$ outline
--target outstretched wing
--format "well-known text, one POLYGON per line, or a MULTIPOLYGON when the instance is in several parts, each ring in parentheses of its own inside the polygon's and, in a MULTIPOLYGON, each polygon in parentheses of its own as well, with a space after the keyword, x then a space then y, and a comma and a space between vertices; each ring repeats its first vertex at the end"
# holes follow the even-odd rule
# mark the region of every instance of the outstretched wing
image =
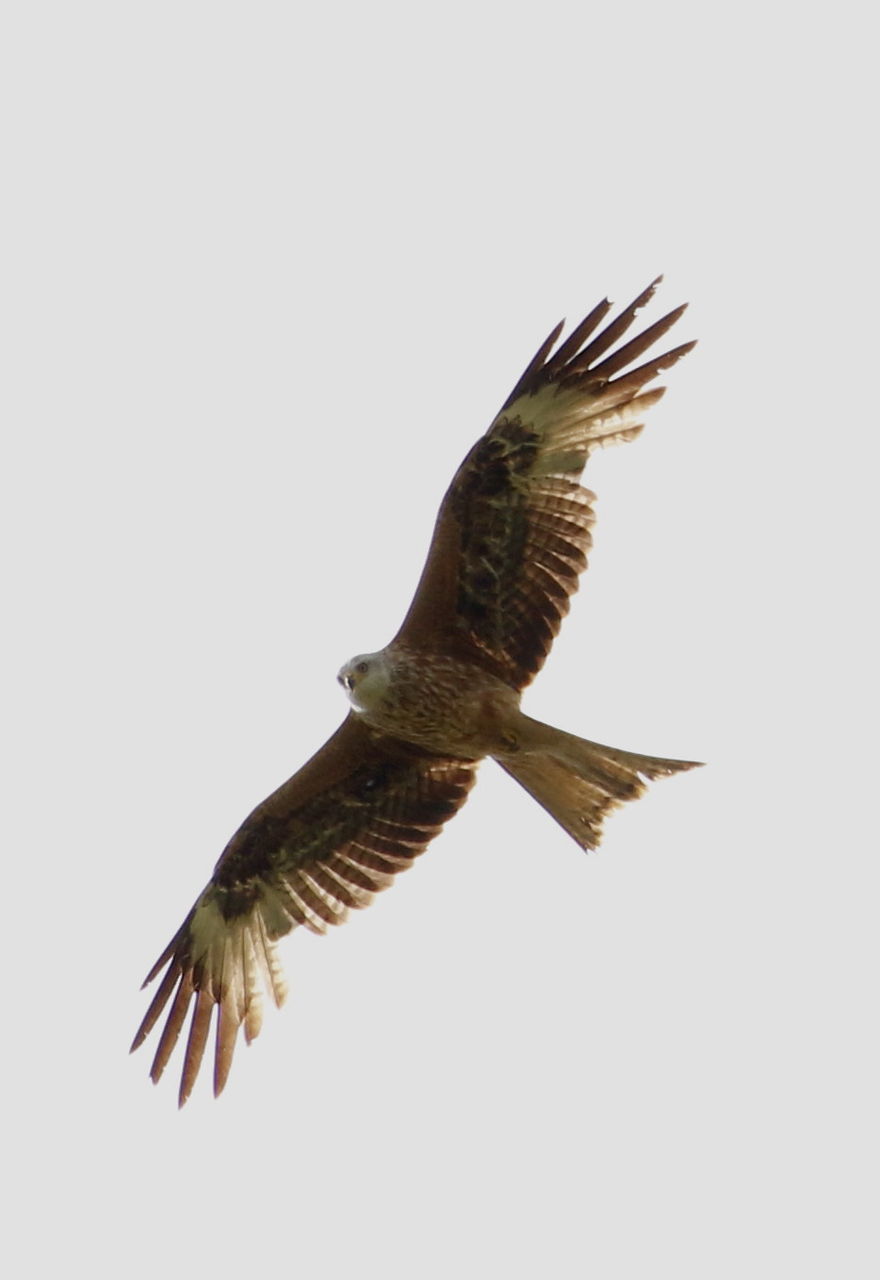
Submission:
POLYGON ((287 993, 273 942, 300 924, 320 933, 345 919, 349 908, 367 906, 374 893, 389 886, 396 873, 407 868, 464 802, 475 777, 476 763, 432 756, 370 730, 352 714, 322 749, 292 778, 255 809, 229 843, 216 866, 211 881, 148 976, 145 985, 167 969, 131 1047, 139 1047, 172 1001, 151 1069, 153 1081, 159 1079, 176 1044, 190 1005, 194 1002, 180 1088, 180 1105, 189 1097, 202 1060, 215 1007, 217 1014, 213 1091, 218 1095, 227 1080, 239 1027, 249 1043, 260 1031, 262 992, 265 986, 279 1007, 287 993))
POLYGON ((599 304, 554 352, 562 327, 560 322, 535 355, 489 429, 463 461, 441 505, 426 565, 409 611, 396 639, 414 648, 441 648, 477 660, 490 672, 517 688, 523 688, 542 667, 587 562, 594 495, 578 483, 589 453, 599 445, 631 440, 641 431, 645 412, 662 397, 664 388, 642 389, 695 345, 689 342, 624 371, 661 338, 686 309, 679 307, 609 354, 658 286, 659 278, 600 332, 596 333, 612 306, 607 300, 599 304))

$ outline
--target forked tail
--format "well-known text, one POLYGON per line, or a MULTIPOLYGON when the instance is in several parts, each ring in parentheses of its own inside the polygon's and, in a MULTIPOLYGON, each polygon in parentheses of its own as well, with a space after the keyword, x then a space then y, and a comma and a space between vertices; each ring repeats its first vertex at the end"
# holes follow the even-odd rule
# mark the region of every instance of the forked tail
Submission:
POLYGON ((523 716, 522 720, 529 730, 519 753, 494 757, 572 837, 584 849, 593 849, 600 843, 603 818, 610 810, 641 795, 645 789, 646 781, 698 767, 700 762, 659 758, 617 749, 577 737, 523 716))

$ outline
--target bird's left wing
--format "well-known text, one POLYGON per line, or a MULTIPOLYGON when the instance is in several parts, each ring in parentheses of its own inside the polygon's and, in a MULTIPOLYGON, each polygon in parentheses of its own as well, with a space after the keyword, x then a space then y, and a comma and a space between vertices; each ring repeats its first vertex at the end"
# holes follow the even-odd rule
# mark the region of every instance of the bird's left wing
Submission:
POLYGON ((229 843, 216 866, 211 881, 148 976, 145 985, 167 969, 131 1048, 141 1045, 172 1001, 150 1072, 157 1082, 168 1062, 191 1004, 193 1009, 180 1086, 181 1106, 190 1094, 203 1057, 215 1008, 217 1017, 213 1091, 218 1095, 227 1079, 240 1026, 248 1043, 260 1032, 262 990, 267 989, 279 1006, 287 993, 273 943, 299 924, 318 932, 344 920, 350 907, 363 907, 401 871, 407 868, 464 802, 474 779, 476 763, 432 756, 370 730, 352 714, 322 749, 292 778, 255 809, 229 843))
POLYGON ((526 686, 543 664, 587 562, 594 495, 578 483, 588 456, 598 446, 632 439, 641 431, 644 414, 663 395, 663 388, 643 389, 693 347, 692 341, 635 364, 679 318, 685 307, 677 308, 626 342, 617 345, 657 287, 657 280, 608 324, 601 326, 611 308, 607 300, 599 304, 554 351, 563 325, 558 325, 532 359, 491 426, 461 464, 442 503, 427 560, 414 598, 396 640, 410 647, 457 652, 518 689, 526 686))

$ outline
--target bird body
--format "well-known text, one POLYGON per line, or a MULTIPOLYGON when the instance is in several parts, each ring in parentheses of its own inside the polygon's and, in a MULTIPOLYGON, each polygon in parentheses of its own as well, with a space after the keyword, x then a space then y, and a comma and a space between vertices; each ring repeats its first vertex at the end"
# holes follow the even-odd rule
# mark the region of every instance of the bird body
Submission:
POLYGON ((357 656, 341 670, 339 678, 348 691, 355 713, 369 728, 438 753, 474 762, 490 755, 537 800, 584 849, 598 844, 602 817, 613 805, 636 797, 645 788, 640 776, 655 778, 694 767, 696 763, 646 756, 590 742, 526 716, 520 709, 520 693, 476 664, 430 653, 420 653, 394 643, 380 653, 357 656))
POLYGON ((521 699, 518 692, 479 665, 444 654, 414 650, 403 644, 393 642, 385 650, 353 659, 340 673, 354 708, 364 723, 389 735, 442 754, 474 761, 503 751, 506 744, 515 749, 509 730, 521 699))
POLYGON ((216 1010, 214 1089, 218 1094, 226 1084, 238 1031, 250 1042, 260 1029, 263 990, 279 1005, 286 994, 274 942, 299 924, 321 933, 386 886, 421 853, 466 799, 481 759, 492 756, 585 850, 597 846, 608 810, 641 794, 646 780, 692 768, 695 762, 656 758, 605 746, 531 719, 520 708, 521 693, 544 663, 587 561, 595 496, 578 483, 588 456, 596 446, 634 439, 663 388, 643 389, 695 345, 688 342, 632 368, 685 310, 678 308, 619 346, 619 341, 660 282, 655 282, 602 329, 610 304, 601 302, 554 351, 562 325, 542 344, 489 429, 463 460, 442 502, 425 566, 410 609, 393 641, 379 653, 357 655, 337 675, 353 706, 346 720, 314 757, 252 812, 224 849, 210 882, 145 981, 165 973, 131 1048, 139 1047, 168 1007, 150 1075, 159 1080, 192 1007, 179 1098, 190 1096, 216 1010))

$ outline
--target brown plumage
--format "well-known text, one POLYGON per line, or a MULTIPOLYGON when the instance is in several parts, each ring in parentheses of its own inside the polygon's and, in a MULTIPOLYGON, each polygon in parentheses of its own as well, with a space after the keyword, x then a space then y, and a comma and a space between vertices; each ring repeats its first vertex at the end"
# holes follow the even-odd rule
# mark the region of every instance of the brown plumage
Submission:
POLYGON ((319 932, 344 919, 350 907, 363 907, 421 852, 465 801, 481 757, 493 756, 584 848, 595 848, 608 810, 641 794, 646 780, 693 767, 694 763, 643 756, 589 742, 529 718, 519 708, 520 692, 541 669, 587 562, 594 496, 578 484, 585 462, 594 447, 633 439, 642 429, 642 417, 664 392, 644 388, 695 345, 688 342, 625 372, 674 324, 685 308, 679 307, 629 341, 617 345, 660 282, 656 281, 603 330, 610 303, 600 303, 554 352, 563 325, 557 326, 537 352, 491 426, 462 462, 441 505, 425 567, 404 624, 386 650, 353 659, 338 673, 354 707, 336 733, 298 773, 255 809, 225 848, 209 884, 145 981, 165 973, 131 1048, 139 1047, 171 1003, 151 1069, 154 1081, 161 1076, 192 1006, 179 1098, 190 1096, 217 1009, 213 1091, 225 1087, 240 1026, 248 1042, 260 1032, 263 989, 280 1005, 286 992, 273 943, 299 924, 319 932))

